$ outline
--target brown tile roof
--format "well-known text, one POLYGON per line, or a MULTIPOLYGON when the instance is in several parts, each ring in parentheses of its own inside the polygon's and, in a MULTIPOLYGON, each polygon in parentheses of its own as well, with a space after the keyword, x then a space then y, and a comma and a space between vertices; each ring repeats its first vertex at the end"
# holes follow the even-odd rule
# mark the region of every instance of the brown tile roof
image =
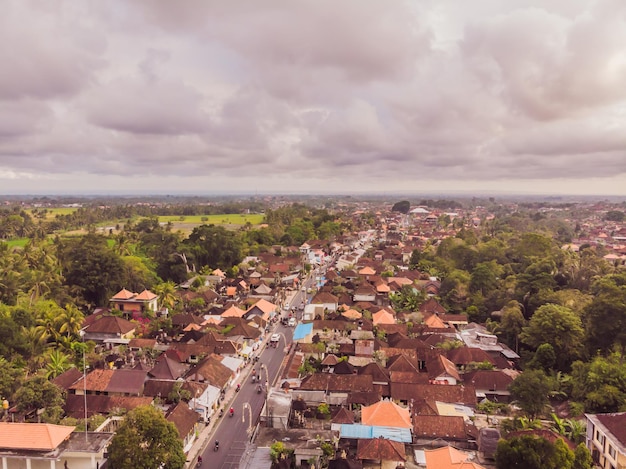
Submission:
POLYGON ((396 355, 388 359, 386 367, 389 372, 394 371, 415 372, 419 372, 418 366, 416 361, 409 359, 405 354, 399 354, 401 355, 396 355))
POLYGON ((69 426, 54 425, 45 423, 26 423, 0 422, 0 449, 17 450, 44 451, 50 451, 55 449, 64 441, 69 438, 75 427, 69 426))
POLYGON ((232 371, 221 363, 221 361, 216 358, 209 356, 204 359, 190 370, 186 375, 187 379, 194 381, 206 382, 220 389, 225 387, 232 377, 232 371))
POLYGON ((144 396, 155 397, 160 397, 164 399, 168 396, 173 389, 177 382, 178 381, 166 380, 150 379, 145 383, 144 390, 144 396))
POLYGON ((465 440, 469 437, 465 422, 463 417, 459 416, 420 415, 413 415, 413 433, 416 437, 437 438, 459 440, 465 440))
POLYGON ((130 339, 128 346, 128 347, 133 348, 154 348, 157 342, 155 339, 136 338, 130 339))
POLYGON ((487 361, 495 365, 495 361, 493 359, 488 353, 481 349, 473 347, 462 346, 451 350, 447 354, 448 359, 458 366, 465 366, 471 363, 477 363, 487 361))
POLYGON ((311 301, 312 304, 338 304, 338 298, 334 295, 330 293, 326 292, 318 292, 311 301))
POLYGON ((335 414, 331 419, 332 423, 339 424, 353 424, 355 421, 355 416, 353 412, 349 410, 342 406, 335 414))
POLYGON ((405 447, 403 443, 385 439, 381 437, 374 439, 359 439, 357 445, 357 459, 396 461, 406 461, 405 447))
POLYGON ((141 395, 147 375, 146 371, 138 370, 122 370, 100 369, 95 369, 86 375, 86 383, 81 379, 68 388, 71 390, 81 390, 85 389, 89 392, 100 392, 124 394, 141 395))
POLYGON ((83 373, 76 368, 72 367, 63 373, 52 380, 52 382, 61 388, 65 390, 69 389, 75 383, 83 377, 83 373))
POLYGON ((178 431, 180 438, 183 439, 192 432, 197 425, 199 414, 189 408, 189 407, 185 402, 181 402, 167 415, 166 419, 170 422, 174 423, 178 431))
POLYGON ((598 414, 594 415, 616 438, 622 445, 626 446, 626 412, 622 412, 620 413, 598 414))
POLYGON ((455 365, 449 360, 444 356, 440 355, 435 358, 430 360, 426 363, 426 367, 428 371, 428 375, 430 379, 435 379, 444 376, 449 376, 460 382, 461 378, 457 370, 455 365))
POLYGON ((380 401, 381 397, 379 393, 374 390, 370 392, 351 392, 348 396, 348 404, 370 405, 380 401))
POLYGON ((435 299, 431 297, 424 302, 420 305, 419 310, 422 313, 447 313, 446 309, 435 299))
POLYGON ((410 384, 428 384, 429 378, 427 373, 424 373, 412 371, 390 371, 390 382, 410 384))
POLYGON ((371 375, 374 383, 383 383, 387 384, 390 378, 389 376, 389 372, 378 363, 376 362, 372 362, 358 370, 358 375, 371 375))
POLYGON ((95 321, 90 325, 86 327, 85 332, 92 333, 123 334, 126 334, 136 329, 136 325, 125 319, 114 316, 102 316, 101 318, 95 321))
MULTIPOLYGON (((89 417, 98 414, 107 415, 113 411, 122 409, 129 411, 139 406, 149 405, 153 402, 153 397, 141 397, 135 396, 129 397, 116 395, 112 396, 104 395, 87 395, 87 412, 89 417)), ((85 417, 84 400, 84 396, 81 395, 69 394, 66 399, 64 410, 67 415, 79 419, 85 417)))
POLYGON ((475 386, 467 385, 442 385, 420 384, 391 383, 390 384, 390 390, 392 398, 398 400, 407 401, 421 399, 434 399, 438 401, 450 403, 458 403, 471 406, 476 404, 475 386))
POLYGON ((339 375, 327 373, 315 373, 302 380, 300 387, 303 390, 321 390, 329 392, 348 392, 352 391, 367 392, 373 391, 373 385, 371 376, 365 375, 339 375))
POLYGON ((500 370, 478 370, 464 375, 464 379, 468 384, 472 384, 476 389, 498 391, 506 391, 513 380, 513 377, 506 373, 500 370))
POLYGON ((164 379, 175 380, 184 375, 184 373, 188 370, 188 366, 185 365, 162 354, 159 358, 153 368, 147 373, 152 377, 158 379, 164 379))

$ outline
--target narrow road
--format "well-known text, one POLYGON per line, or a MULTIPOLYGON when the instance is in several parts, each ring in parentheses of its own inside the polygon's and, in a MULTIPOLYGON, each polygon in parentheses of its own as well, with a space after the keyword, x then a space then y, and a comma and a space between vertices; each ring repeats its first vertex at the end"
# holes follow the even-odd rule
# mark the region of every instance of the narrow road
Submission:
MULTIPOLYGON (((265 400, 265 392, 257 393, 257 383, 252 383, 251 377, 248 377, 235 397, 231 405, 235 409, 234 417, 229 417, 227 408, 213 435, 213 440, 209 442, 202 455, 203 461, 202 468, 209 469, 234 469, 238 468, 242 456, 248 445, 250 438, 249 429, 254 428, 256 425, 265 400), (214 440, 219 440, 219 451, 214 451, 214 440), (252 422, 250 422, 250 412, 244 406, 245 402, 249 404, 251 411, 252 422)), ((269 376, 269 386, 273 384, 277 376, 281 364, 285 356, 284 350, 286 338, 287 344, 291 342, 293 328, 281 326, 280 321, 273 331, 282 334, 278 348, 267 347, 262 353, 259 360, 254 366, 257 372, 260 372, 262 363, 266 366, 269 376)), ((265 370, 263 370, 261 383, 266 380, 265 370)), ((242 375, 247 375, 248 369, 242 375)))

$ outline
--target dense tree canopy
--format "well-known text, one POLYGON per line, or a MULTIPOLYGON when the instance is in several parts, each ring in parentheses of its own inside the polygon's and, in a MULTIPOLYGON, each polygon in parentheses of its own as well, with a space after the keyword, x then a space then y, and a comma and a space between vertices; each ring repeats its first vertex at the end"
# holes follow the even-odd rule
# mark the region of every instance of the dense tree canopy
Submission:
POLYGON ((557 369, 568 370, 571 363, 579 357, 582 350, 584 334, 581 318, 567 307, 551 304, 540 306, 530 320, 528 326, 524 327, 520 336, 521 340, 535 349, 543 344, 550 344, 556 355, 556 363, 557 369))
POLYGON ((142 406, 136 408, 127 414, 115 434, 108 449, 110 465, 118 469, 152 469, 162 467, 170 469, 180 469, 184 467, 186 459, 182 444, 176 428, 173 423, 168 422, 159 410, 151 406, 142 406))

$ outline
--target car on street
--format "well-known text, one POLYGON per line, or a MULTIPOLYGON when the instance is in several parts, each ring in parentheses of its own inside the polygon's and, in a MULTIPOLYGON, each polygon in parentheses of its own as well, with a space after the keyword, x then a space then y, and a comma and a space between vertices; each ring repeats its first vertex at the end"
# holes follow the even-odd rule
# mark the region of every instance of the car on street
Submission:
POLYGON ((296 318, 292 317, 290 319, 289 317, 288 326, 291 327, 295 327, 296 325, 296 318))
POLYGON ((276 333, 274 335, 273 333, 270 339, 270 342, 278 342, 280 339, 280 335, 276 333))

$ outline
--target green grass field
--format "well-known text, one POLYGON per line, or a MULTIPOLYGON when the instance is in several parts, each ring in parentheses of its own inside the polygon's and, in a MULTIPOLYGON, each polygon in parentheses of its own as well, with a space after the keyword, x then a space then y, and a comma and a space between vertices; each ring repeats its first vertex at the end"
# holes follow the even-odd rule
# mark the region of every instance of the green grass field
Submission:
MULTIPOLYGON (((57 208, 47 208, 46 216, 46 220, 53 219, 57 215, 66 215, 75 212, 78 208, 70 207, 61 207, 57 208)), ((33 216, 33 210, 29 208, 26 212, 33 216)))
POLYGON ((9 240, 6 241, 2 241, 9 245, 9 247, 23 247, 28 243, 29 239, 30 238, 18 238, 9 240))
POLYGON ((182 224, 199 225, 203 224, 226 225, 244 225, 249 221, 253 226, 262 223, 264 215, 260 214, 222 214, 220 215, 208 215, 176 216, 159 216, 159 222, 164 223, 171 222, 177 224, 182 224))

